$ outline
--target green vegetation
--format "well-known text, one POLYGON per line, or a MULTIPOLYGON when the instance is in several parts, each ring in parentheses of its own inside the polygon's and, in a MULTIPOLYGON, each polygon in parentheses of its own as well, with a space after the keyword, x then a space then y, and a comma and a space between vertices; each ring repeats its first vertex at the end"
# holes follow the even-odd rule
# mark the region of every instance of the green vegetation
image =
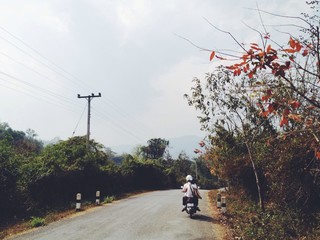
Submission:
MULTIPOLYGON (((41 141, 37 140, 34 131, 28 129, 27 133, 11 129, 7 123, 0 123, 0 226, 4 227, 22 219, 28 219, 32 216, 44 216, 49 213, 75 209, 76 194, 81 193, 83 206, 95 202, 96 191, 101 191, 101 198, 106 202, 111 202, 118 196, 126 195, 127 193, 151 190, 175 188, 179 188, 187 174, 195 174, 195 163, 182 153, 176 161, 165 151, 169 143, 163 139, 151 139, 146 146, 142 146, 132 155, 114 156, 112 152, 93 140, 90 141, 90 151, 87 147, 86 137, 73 137, 65 141, 61 141, 53 145, 43 146, 41 141)), ((198 169, 199 180, 204 188, 214 186, 216 180, 210 176, 209 171, 202 159, 196 159, 198 169)), ((32 217, 31 226, 38 226, 44 223, 43 218, 32 217)))
POLYGON ((115 196, 106 196, 103 201, 103 203, 111 203, 115 200, 115 196))
POLYGON ((46 225, 45 224, 45 219, 38 217, 31 217, 30 224, 31 227, 34 228, 38 227, 46 225))

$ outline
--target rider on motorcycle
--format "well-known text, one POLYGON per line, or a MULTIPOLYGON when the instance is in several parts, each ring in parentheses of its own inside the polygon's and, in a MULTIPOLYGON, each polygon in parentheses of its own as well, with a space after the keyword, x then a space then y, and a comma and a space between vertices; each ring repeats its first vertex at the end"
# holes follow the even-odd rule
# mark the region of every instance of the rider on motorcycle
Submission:
POLYGON ((187 175, 186 178, 187 183, 185 183, 182 190, 185 194, 183 198, 183 205, 185 206, 182 210, 182 212, 186 210, 186 205, 187 201, 189 198, 193 198, 195 206, 198 211, 201 211, 198 206, 198 201, 199 197, 201 200, 202 198, 199 193, 198 188, 198 187, 194 181, 193 182, 193 178, 191 175, 187 175))

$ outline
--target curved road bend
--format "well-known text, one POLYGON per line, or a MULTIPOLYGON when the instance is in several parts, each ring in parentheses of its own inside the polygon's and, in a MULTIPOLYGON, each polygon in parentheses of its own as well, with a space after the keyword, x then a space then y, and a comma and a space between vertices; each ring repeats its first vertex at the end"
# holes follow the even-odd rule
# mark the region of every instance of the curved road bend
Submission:
POLYGON ((180 189, 176 190, 156 191, 140 194, 118 201, 76 214, 75 216, 61 220, 20 235, 14 236, 7 239, 14 240, 124 240, 128 239, 133 240, 193 240, 218 239, 214 231, 213 219, 211 213, 208 203, 207 191, 201 190, 203 199, 199 201, 199 206, 202 212, 198 212, 192 220, 185 212, 181 212, 182 207, 181 203, 182 194, 180 189))

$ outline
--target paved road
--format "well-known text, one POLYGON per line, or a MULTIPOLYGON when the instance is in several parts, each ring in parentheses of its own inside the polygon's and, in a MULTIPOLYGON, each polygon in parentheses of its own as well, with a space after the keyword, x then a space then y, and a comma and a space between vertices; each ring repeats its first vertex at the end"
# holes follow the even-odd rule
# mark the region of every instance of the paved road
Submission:
POLYGON ((210 216, 207 194, 205 190, 200 191, 203 197, 199 204, 201 211, 194 216, 192 220, 185 212, 182 213, 181 199, 182 195, 181 190, 169 190, 167 191, 156 191, 137 195, 83 212, 67 219, 64 219, 21 235, 9 239, 12 240, 111 240, 139 240, 168 240, 172 239, 177 240, 193 240, 208 239, 213 240, 217 238, 213 228, 213 223, 214 219, 210 216))

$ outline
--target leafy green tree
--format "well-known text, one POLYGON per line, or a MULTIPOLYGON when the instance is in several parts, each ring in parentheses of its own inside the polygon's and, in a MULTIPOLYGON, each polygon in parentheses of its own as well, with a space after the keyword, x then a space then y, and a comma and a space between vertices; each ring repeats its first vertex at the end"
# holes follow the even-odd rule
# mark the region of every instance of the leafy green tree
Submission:
POLYGON ((159 138, 155 138, 148 140, 148 146, 142 146, 141 149, 142 154, 144 158, 149 159, 159 159, 163 157, 166 149, 169 145, 169 141, 159 138))
POLYGON ((104 146, 92 140, 90 144, 91 150, 87 152, 86 141, 86 137, 74 137, 65 141, 61 141, 56 144, 47 146, 39 156, 39 161, 43 162, 44 167, 45 171, 44 174, 50 174, 53 172, 62 172, 78 170, 83 170, 91 168, 95 168, 98 169, 106 165, 110 164, 109 155, 104 149, 104 146))
POLYGON ((14 215, 21 213, 25 207, 24 203, 26 199, 24 192, 25 188, 25 184, 21 179, 26 165, 33 161, 34 157, 42 150, 42 143, 35 139, 31 139, 23 132, 14 130, 6 123, 0 123, 0 193, 0 213, 1 211, 0 219, 14 215), (18 202, 22 204, 15 204, 18 202))
POLYGON ((182 185, 185 181, 185 177, 189 174, 191 174, 196 173, 191 171, 192 162, 189 156, 183 151, 178 155, 178 158, 174 161, 173 166, 173 171, 178 183, 182 185))

